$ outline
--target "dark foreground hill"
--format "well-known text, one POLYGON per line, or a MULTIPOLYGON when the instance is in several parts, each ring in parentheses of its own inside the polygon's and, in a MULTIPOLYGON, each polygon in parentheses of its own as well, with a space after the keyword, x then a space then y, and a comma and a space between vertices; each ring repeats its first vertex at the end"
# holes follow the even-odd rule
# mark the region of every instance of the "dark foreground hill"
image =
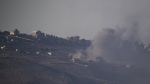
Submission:
POLYGON ((47 66, 43 64, 41 64, 31 58, 27 58, 22 56, 18 57, 16 57, 18 54, 15 56, 14 57, 12 53, 12 56, 6 55, 8 56, 2 56, 2 54, 1 53, 0 62, 0 84, 105 84, 103 83, 107 81, 105 81, 92 79, 87 77, 80 76, 74 75, 69 72, 64 71, 57 68, 51 67, 52 66, 47 66))
POLYGON ((11 51, 7 51, 7 54, 4 52, 0 54, 0 84, 150 84, 149 79, 150 75, 148 70, 147 72, 146 70, 133 67, 127 68, 128 67, 113 64, 109 64, 105 63, 101 64, 93 63, 74 63, 62 61, 55 61, 53 60, 49 57, 44 58, 40 58, 40 56, 35 56, 35 57, 30 55, 18 53, 15 53, 11 51))

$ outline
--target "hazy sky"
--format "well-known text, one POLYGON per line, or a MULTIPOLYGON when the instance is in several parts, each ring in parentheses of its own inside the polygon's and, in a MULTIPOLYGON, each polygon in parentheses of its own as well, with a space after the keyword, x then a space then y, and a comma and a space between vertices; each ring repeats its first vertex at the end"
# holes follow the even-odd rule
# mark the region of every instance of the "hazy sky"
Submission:
POLYGON ((122 26, 122 25, 126 25, 126 21, 128 21, 128 19, 132 18, 140 20, 140 25, 144 28, 145 26, 145 29, 150 29, 150 0, 0 0, 0 30, 5 31, 3 30, 7 30, 10 31, 14 29, 18 29, 22 33, 27 33, 31 34, 33 30, 40 30, 48 34, 53 34, 61 37, 65 37, 77 35, 81 36, 81 38, 92 39, 95 34, 103 28, 110 27, 115 27, 119 25, 122 26))

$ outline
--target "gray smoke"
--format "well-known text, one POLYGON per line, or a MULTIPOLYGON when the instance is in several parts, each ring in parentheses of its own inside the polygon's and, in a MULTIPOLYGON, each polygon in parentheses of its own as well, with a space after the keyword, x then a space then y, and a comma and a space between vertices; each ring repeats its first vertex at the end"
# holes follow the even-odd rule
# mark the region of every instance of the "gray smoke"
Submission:
POLYGON ((106 62, 113 63, 125 64, 138 65, 148 65, 150 58, 148 55, 150 55, 150 51, 149 51, 146 49, 144 49, 144 45, 148 45, 146 44, 149 43, 150 37, 144 34, 143 31, 145 31, 144 28, 141 27, 138 19, 131 19, 133 20, 128 20, 128 22, 127 26, 123 27, 116 26, 118 27, 114 28, 104 28, 99 32, 96 34, 92 41, 91 47, 90 45, 86 50, 80 50, 73 56, 76 58, 78 58, 85 61, 94 60, 96 60, 96 57, 103 57, 103 58, 106 62), (148 39, 146 41, 145 38, 148 39), (141 37, 146 37, 144 38, 141 37), (141 34, 142 32, 143 34, 141 34), (143 43, 145 44, 142 44, 143 43))

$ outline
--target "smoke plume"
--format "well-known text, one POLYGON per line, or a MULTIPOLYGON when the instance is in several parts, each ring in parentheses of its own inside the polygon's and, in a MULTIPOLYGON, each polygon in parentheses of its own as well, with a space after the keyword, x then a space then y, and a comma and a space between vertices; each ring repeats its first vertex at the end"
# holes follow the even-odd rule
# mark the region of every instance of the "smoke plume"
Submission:
MULTIPOLYGON (((148 42, 150 40, 143 40, 142 36, 141 35, 141 28, 139 23, 138 20, 132 20, 130 24, 127 24, 129 25, 125 27, 121 27, 117 26, 116 28, 104 28, 99 32, 96 34, 92 41, 91 47, 90 45, 86 50, 79 50, 75 55, 74 53, 74 57, 85 61, 94 60, 92 61, 96 60, 96 57, 102 57, 106 62, 113 63, 125 64, 138 65, 148 65, 150 57, 150 51, 145 46, 148 42)), ((150 38, 146 37, 144 38, 150 39, 150 38)))

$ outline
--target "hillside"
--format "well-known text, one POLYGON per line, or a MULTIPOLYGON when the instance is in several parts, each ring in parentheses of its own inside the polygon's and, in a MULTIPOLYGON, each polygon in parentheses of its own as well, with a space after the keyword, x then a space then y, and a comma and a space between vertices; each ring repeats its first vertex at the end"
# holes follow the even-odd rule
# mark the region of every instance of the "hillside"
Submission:
MULTIPOLYGON (((51 35, 44 35, 40 33, 37 36, 24 34, 10 35, 9 32, 1 32, 0 37, 1 35, 0 44, 1 47, 0 52, 0 84, 149 84, 150 82, 149 81, 150 73, 149 69, 132 65, 119 64, 103 62, 102 61, 96 62, 91 60, 89 61, 84 61, 77 59, 74 61, 72 61, 72 56, 69 55, 76 52, 76 50, 85 49, 90 46, 90 42, 89 40, 81 39, 80 40, 78 36, 66 39, 51 35)), ((149 54, 148 47, 145 49, 139 45, 137 45, 138 53, 134 54, 137 55, 141 52, 147 52, 146 55, 147 57, 149 54)), ((128 52, 127 50, 123 53, 128 52)))

